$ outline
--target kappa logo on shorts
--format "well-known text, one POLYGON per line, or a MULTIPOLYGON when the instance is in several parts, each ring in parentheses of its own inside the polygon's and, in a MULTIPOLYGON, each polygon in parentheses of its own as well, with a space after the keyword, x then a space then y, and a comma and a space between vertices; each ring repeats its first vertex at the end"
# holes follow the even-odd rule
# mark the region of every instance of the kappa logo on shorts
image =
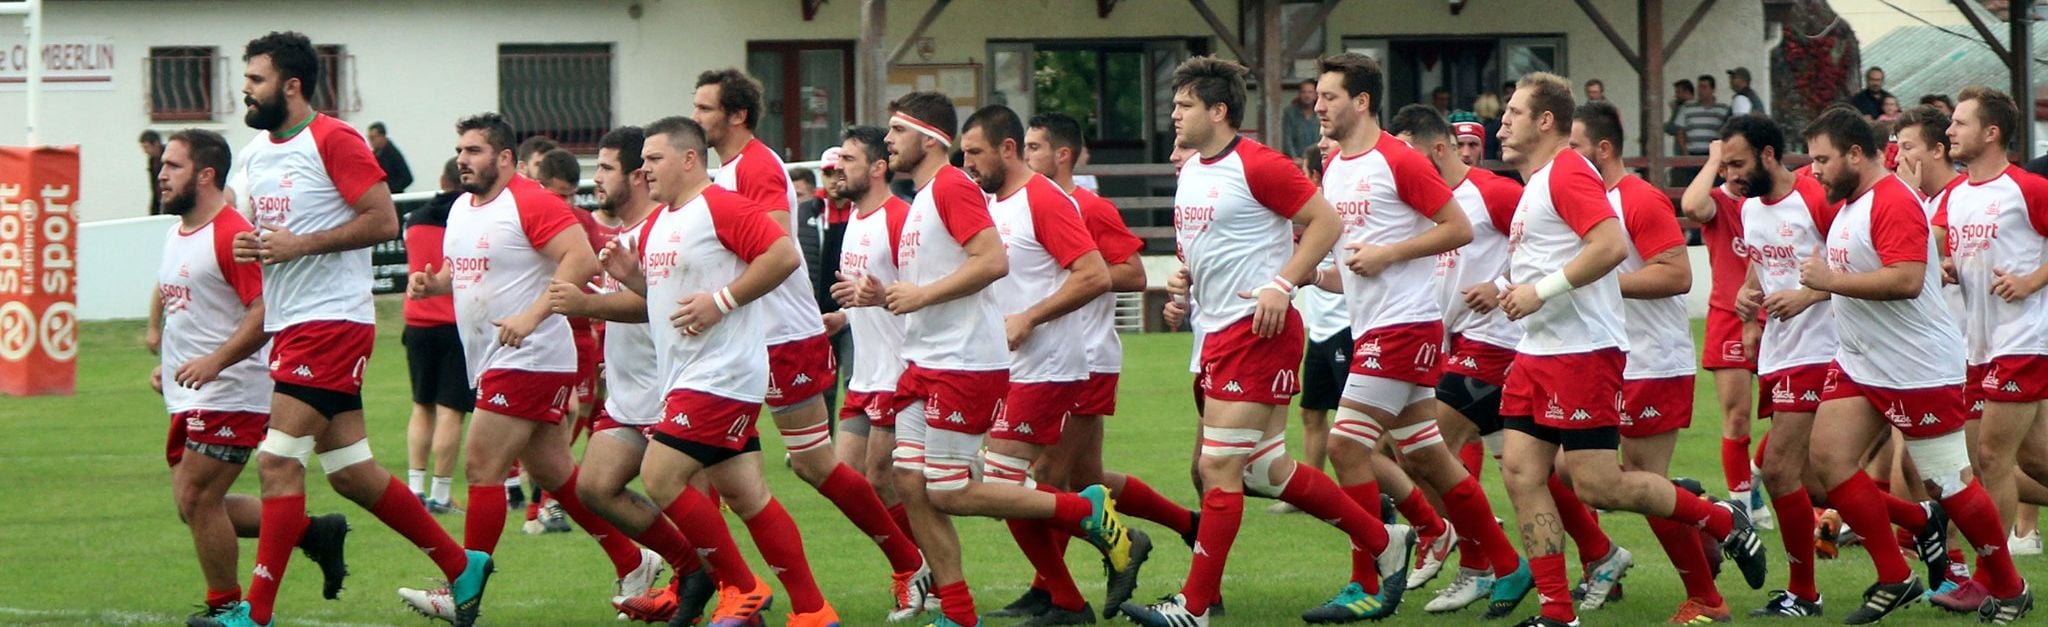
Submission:
POLYGON ((812 382, 814 380, 805 373, 798 373, 792 380, 792 384, 796 386, 806 385, 812 382))
POLYGON ((1362 365, 1363 368, 1371 370, 1379 370, 1383 369, 1378 359, 1369 357, 1365 359, 1362 365))
POLYGON ((1034 431, 1028 422, 1015 427, 1015 431, 1019 434, 1029 436, 1034 435, 1034 431))
POLYGON ((307 365, 300 365, 292 371, 293 375, 302 378, 314 378, 314 373, 307 365))
POLYGON ((503 407, 509 406, 509 400, 501 393, 494 395, 485 402, 498 406, 503 407))
POLYGON ((1971 406, 1970 411, 1975 414, 1981 414, 1984 409, 1984 401, 1980 399, 1973 402, 1971 406))
POLYGON ((1223 388, 1224 393, 1239 394, 1243 393, 1242 387, 1234 380, 1228 380, 1223 388))
POLYGON ((212 435, 217 438, 231 439, 236 437, 235 432, 228 426, 223 425, 212 435))
POLYGON ((685 413, 678 413, 669 420, 681 427, 686 428, 692 427, 689 416, 685 413))
POLYGON ((1939 425, 1940 421, 1936 415, 1930 412, 1928 413, 1924 413, 1919 422, 1919 426, 1928 426, 1939 425))
POLYGON ((1801 395, 1800 399, 1805 402, 1819 402, 1820 400, 1819 396, 1812 390, 1807 390, 1801 395))
POLYGON ((946 417, 945 421, 952 424, 958 424, 963 425, 967 423, 963 415, 958 411, 953 411, 946 417))
POLYGON ((1570 420, 1576 422, 1590 420, 1590 414, 1581 408, 1577 410, 1574 410, 1570 417, 1570 420))
POLYGON ((1476 359, 1469 355, 1461 355, 1455 359, 1458 365, 1464 368, 1473 369, 1477 369, 1478 365, 1476 359))
POLYGON ((1642 419, 1651 420, 1662 417, 1662 414, 1654 407, 1648 407, 1639 414, 1642 419))
POLYGON ((2003 386, 2002 390, 2007 393, 2018 393, 2021 391, 2018 385, 2013 381, 2007 381, 2003 386))

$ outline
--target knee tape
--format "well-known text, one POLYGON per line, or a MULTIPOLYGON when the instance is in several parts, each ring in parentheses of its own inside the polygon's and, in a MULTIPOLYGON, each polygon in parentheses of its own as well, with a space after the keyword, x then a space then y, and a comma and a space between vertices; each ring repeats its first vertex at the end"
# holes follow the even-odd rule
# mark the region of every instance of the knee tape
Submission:
POLYGON ((1936 486, 1941 494, 1934 495, 1937 500, 1959 493, 1968 485, 1963 478, 1963 471, 1969 467, 1966 438, 1963 431, 1958 431, 1932 438, 1906 440, 1906 447, 1921 476, 1936 486))
POLYGON ((927 459, 923 467, 927 490, 947 492, 961 490, 967 488, 971 480, 971 469, 966 460, 953 460, 927 459))
POLYGON ((324 472, 328 475, 334 474, 354 465, 372 460, 372 453, 366 437, 352 444, 334 450, 321 453, 318 456, 324 472))
POLYGON ((1385 429, 1380 423, 1364 412, 1347 407, 1339 406, 1329 434, 1356 442, 1368 449, 1376 449, 1385 429))
POLYGON ((1393 429, 1389 432, 1395 439, 1395 444, 1402 453, 1409 453, 1433 445, 1440 444, 1444 441, 1436 420, 1428 420, 1417 424, 1406 427, 1393 429))
POLYGON ((893 467, 900 470, 923 472, 926 467, 922 443, 899 441, 892 450, 893 467))
POLYGON ((988 483, 1029 487, 1033 487, 1034 483, 1030 478, 1029 471, 1031 464, 1029 460, 992 451, 984 451, 982 460, 984 471, 984 478, 988 483))
POLYGON ((1211 457, 1247 457, 1252 455, 1262 436, 1262 431, 1254 429, 1226 428, 1202 426, 1201 455, 1211 457))
POLYGON ((829 423, 822 422, 809 427, 780 430, 787 451, 792 454, 804 453, 831 445, 831 432, 829 423))
POLYGON ((1489 455, 1497 460, 1500 458, 1504 450, 1504 443, 1505 435, 1504 431, 1498 430, 1489 433, 1481 435, 1480 439, 1489 455))
POLYGON ((1262 494, 1277 497, 1292 477, 1293 467, 1285 451, 1285 434, 1278 434, 1272 438, 1259 442, 1257 449, 1247 464, 1242 478, 1247 489, 1262 494), (1275 464, 1287 463, 1285 476, 1276 478, 1272 476, 1275 464))
POLYGON ((297 460, 304 467, 312 456, 316 440, 313 435, 299 436, 292 436, 275 429, 269 429, 257 450, 261 453, 297 460))

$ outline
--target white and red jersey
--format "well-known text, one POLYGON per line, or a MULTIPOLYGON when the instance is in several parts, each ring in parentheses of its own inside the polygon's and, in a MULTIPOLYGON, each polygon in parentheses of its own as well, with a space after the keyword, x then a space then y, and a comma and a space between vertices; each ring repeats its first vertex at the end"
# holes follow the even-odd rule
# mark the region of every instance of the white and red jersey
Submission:
POLYGON ((2048 262, 2048 181, 2010 165, 1994 178, 1952 186, 1942 202, 1947 223, 1950 250, 1963 296, 1968 364, 1985 364, 1995 357, 2048 354, 2048 293, 2036 292, 2017 302, 2008 302, 1992 294, 1991 285, 2000 273, 2024 277, 2048 262))
MULTIPOLYGON (((1710 308, 1733 312, 1735 308, 1735 296, 1746 279, 1750 253, 1747 248, 1743 219, 1748 203, 1727 193, 1723 187, 1717 186, 1709 192, 1709 197, 1715 208, 1714 215, 1700 225, 1701 238, 1707 252, 1711 281, 1708 302, 1710 308)), ((1796 177, 1804 181, 1814 177, 1796 177)))
MULTIPOLYGON (((1144 242, 1129 230, 1116 206, 1092 191, 1076 186, 1071 196, 1079 207, 1083 222, 1097 250, 1102 254, 1106 265, 1113 267, 1127 262, 1144 248, 1144 242)), ((1118 373, 1121 369, 1123 354, 1120 337, 1114 325, 1115 291, 1111 289, 1069 316, 1078 316, 1083 334, 1087 336, 1087 360, 1090 373, 1118 373)))
MULTIPOLYGON (((1743 230, 1741 235, 1754 272, 1764 296, 1802 289, 1799 267, 1822 245, 1840 207, 1827 201, 1823 185, 1812 176, 1799 176, 1792 188, 1776 199, 1750 198, 1742 206, 1743 230)), ((1837 355, 1839 344, 1832 298, 1815 303, 1797 316, 1784 320, 1772 320, 1763 326, 1758 355, 1758 373, 1769 375, 1795 367, 1830 363, 1837 355)))
POLYGON ((1892 264, 1918 262, 1927 264, 1922 278, 1925 286, 1915 298, 1903 300, 1864 300, 1836 295, 1833 299, 1841 346, 1836 361, 1846 375, 1859 384, 1889 389, 1915 389, 1959 384, 1964 380, 1965 356, 1962 338, 1949 317, 1940 288, 1941 278, 1927 217, 1914 191, 1897 177, 1887 175, 1870 190, 1846 203, 1832 223, 1827 242, 1827 262, 1837 272, 1868 273, 1892 264))
MULTIPOLYGON (((1968 177, 1955 174, 1942 190, 1932 196, 1923 198, 1923 205, 1930 217, 1930 228, 1941 230, 1942 238, 1938 243, 1938 250, 1944 259, 1952 258, 1954 251, 1954 239, 1948 234, 1950 221, 1947 215, 1946 201, 1954 189, 1967 183, 1968 177)), ((1944 281, 1943 292, 1952 320, 1967 340, 1968 303, 1959 284, 1950 284, 1944 281)))
MULTIPOLYGON (((999 314, 1006 316, 1019 314, 1050 298, 1070 279, 1072 262, 1097 249, 1081 220, 1079 207, 1051 180, 1033 173, 1027 183, 1007 196, 992 199, 988 210, 1007 251, 1008 273, 989 288, 999 314)), ((1076 311, 1041 324, 1026 341, 1011 353, 1010 380, 1017 383, 1072 382, 1088 379, 1087 343, 1089 331, 1076 311)))
POLYGON ((1189 158, 1180 169, 1175 199, 1175 222, 1179 254, 1191 273, 1192 323, 1205 332, 1215 332, 1252 315, 1257 300, 1237 296, 1273 282, 1294 252, 1291 218, 1317 194, 1317 188, 1288 157, 1255 141, 1238 136, 1218 156, 1189 158))
POLYGON ((1418 237, 1435 226, 1434 215, 1454 197, 1429 159, 1383 130, 1373 148, 1356 155, 1339 155, 1326 164, 1322 192, 1339 214, 1343 229, 1335 248, 1355 338, 1380 327, 1442 320, 1441 281, 1436 271, 1438 261, 1433 257, 1395 261, 1374 276, 1362 276, 1342 266, 1341 261, 1351 255, 1350 244, 1389 246, 1418 237))
MULTIPOLYGON (((879 306, 843 308, 854 342, 852 371, 847 386, 849 391, 866 393, 894 391, 906 363, 902 355, 905 332, 904 319, 879 306)), ((881 206, 864 214, 858 211, 847 221, 841 249, 840 272, 856 284, 866 277, 872 277, 883 290, 900 279, 893 251, 910 208, 909 204, 891 195, 881 206)))
MULTIPOLYGON (((1344 293, 1327 291, 1318 286, 1310 285, 1299 288, 1294 295, 1293 304, 1302 317, 1305 332, 1311 342, 1321 342, 1350 329, 1351 317, 1344 293)), ((1319 277, 1322 272, 1349 272, 1337 260, 1338 250, 1333 249, 1318 266, 1319 277)))
MULTIPOLYGON (((262 132, 240 151, 240 177, 257 226, 279 225, 300 236, 336 229, 358 217, 353 203, 385 177, 366 140, 353 127, 323 114, 315 114, 305 128, 282 140, 262 132)), ((291 325, 314 321, 342 321, 366 324, 376 323, 372 297, 371 251, 367 247, 294 259, 264 268, 266 301, 265 330, 274 332, 291 325)))
POLYGON ((173 383, 174 373, 187 362, 213 353, 231 338, 247 314, 249 306, 263 296, 263 276, 257 263, 235 263, 231 244, 236 234, 253 230, 248 221, 231 206, 225 206, 208 223, 192 231, 184 231, 181 223, 170 226, 157 274, 159 297, 163 315, 160 352, 165 403, 170 414, 199 410, 269 414, 273 385, 266 366, 268 345, 239 362, 223 367, 217 379, 193 390, 173 383))
MULTIPOLYGON (((787 223, 778 225, 787 233, 798 233, 797 196, 782 159, 758 139, 751 139, 738 154, 727 158, 715 175, 714 181, 718 186, 746 197, 771 211, 782 211, 788 215, 787 223)), ((759 302, 767 312, 765 332, 770 346, 824 334, 824 327, 809 274, 800 261, 798 269, 759 302)))
POLYGON ((1438 272, 1442 277, 1442 301, 1447 334, 1512 350, 1522 339, 1522 329, 1497 308, 1485 314, 1474 312, 1465 304, 1463 292, 1467 287, 1492 281, 1506 275, 1509 262, 1507 234, 1511 230, 1516 206, 1522 193, 1521 184, 1482 168, 1470 168, 1464 180, 1451 190, 1472 226, 1473 238, 1470 243, 1439 255, 1437 259, 1438 272))
POLYGON ((688 390, 745 402, 763 402, 769 382, 766 325, 771 313, 758 302, 744 304, 698 335, 687 335, 665 324, 684 298, 698 294, 715 294, 741 276, 748 264, 788 234, 767 214, 772 208, 714 186, 681 206, 656 211, 643 222, 639 233, 641 264, 645 278, 650 334, 664 381, 663 391, 688 390))
POLYGON ((498 321, 519 315, 543 297, 558 265, 541 251, 555 236, 579 223, 564 201, 530 179, 515 174, 502 191, 488 201, 468 192, 458 197, 450 213, 443 243, 444 265, 451 277, 458 330, 462 339, 472 387, 488 370, 511 370, 533 372, 576 372, 576 353, 568 321, 560 315, 548 315, 518 348, 500 344, 498 321))
MULTIPOLYGON (((634 425, 652 424, 660 420, 668 383, 658 365, 659 359, 651 335, 655 327, 648 323, 630 323, 607 321, 604 328, 603 349, 606 365, 604 369, 606 393, 604 408, 608 416, 621 424, 634 425)), ((666 210, 666 206, 657 206, 639 222, 616 229, 606 229, 626 250, 639 251, 642 247, 639 241, 641 229, 653 216, 666 210)), ((600 293, 615 293, 628 289, 610 274, 602 274, 597 283, 600 293)), ((663 329, 669 328, 663 318, 663 329)))
MULTIPOLYGON (((1623 306, 1630 352, 1624 373, 1624 380, 1643 380, 1692 375, 1695 371, 1694 348, 1684 294, 1652 299, 1624 299, 1623 306)), ((1608 194, 1608 198, 1622 218, 1622 225, 1628 236, 1628 254, 1616 268, 1616 274, 1639 271, 1647 266, 1647 261, 1671 249, 1684 247, 1686 243, 1676 217, 1676 209, 1666 194, 1639 177, 1627 175, 1608 194)))
MULTIPOLYGON (((966 243, 980 232, 994 228, 986 195, 963 171, 949 165, 943 167, 915 196, 895 246, 900 280, 925 287, 954 273, 967 259, 966 243)), ((969 295, 942 303, 935 303, 905 316, 904 359, 927 369, 967 371, 1009 370, 1010 362, 1006 332, 988 287, 969 295)))
MULTIPOLYGON (((1510 283, 1533 286, 1547 276, 1559 271, 1585 248, 1581 238, 1602 221, 1619 218, 1606 196, 1603 181, 1587 158, 1566 148, 1529 177, 1509 231, 1510 283)), ((1548 355, 1584 353, 1606 348, 1630 349, 1622 321, 1623 312, 1617 273, 1612 272, 1544 303, 1541 309, 1519 320, 1525 334, 1516 350, 1523 354, 1548 355)))

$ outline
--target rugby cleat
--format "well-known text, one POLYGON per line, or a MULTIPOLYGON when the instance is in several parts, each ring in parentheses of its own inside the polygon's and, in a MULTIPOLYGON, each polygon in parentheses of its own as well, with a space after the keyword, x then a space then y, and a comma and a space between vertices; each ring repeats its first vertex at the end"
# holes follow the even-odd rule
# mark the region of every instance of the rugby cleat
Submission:
MULTIPOLYGON (((1944 509, 1937 502, 1929 501, 1920 504, 1926 514, 1926 524, 1922 526, 1921 530, 1913 534, 1912 549, 1928 570, 1927 581, 1938 582, 1943 581, 1948 577, 1950 561, 1948 555, 1948 535, 1949 521, 1944 509)), ((1959 611, 1975 611, 1975 603, 1969 607, 1959 611)))
POLYGON ((1821 599, 1817 598, 1813 601, 1807 601, 1785 590, 1772 591, 1771 599, 1762 607, 1750 612, 1749 616, 1753 618, 1787 618, 1818 617, 1823 615, 1823 607, 1821 599))
POLYGON ((1024 618, 1036 616, 1049 610, 1053 609, 1049 592, 1043 589, 1033 587, 1028 589, 1018 598, 1002 608, 984 615, 991 618, 1024 618))
POLYGON ((489 579, 494 572, 495 568, 492 556, 481 551, 469 550, 465 552, 468 562, 463 573, 450 583, 449 592, 455 608, 455 617, 451 622, 458 627, 469 627, 474 624, 480 614, 482 599, 489 579))
POLYGON ((1455 530, 1446 524, 1444 533, 1435 536, 1423 537, 1418 540, 1421 550, 1417 552, 1415 567, 1410 571, 1406 580, 1406 590, 1419 589, 1437 576, 1442 570, 1452 550, 1456 549, 1459 537, 1455 530))
POLYGON ((1348 582, 1336 594, 1323 604, 1305 611, 1301 616, 1302 621, 1312 624, 1325 624, 1348 623, 1364 620, 1378 621, 1392 615, 1395 608, 1383 602, 1381 597, 1400 588, 1383 582, 1380 595, 1367 595, 1358 582, 1348 582))
POLYGON ((641 563, 635 569, 616 581, 616 597, 624 597, 641 594, 652 588, 666 569, 666 564, 659 554, 641 547, 640 551, 641 563))
MULTIPOLYGON (((1491 620, 1509 616, 1534 589, 1533 572, 1527 560, 1522 559, 1513 573, 1503 577, 1497 577, 1493 582, 1489 597, 1488 609, 1483 618, 1491 620)), ((1609 600, 1619 600, 1621 590, 1618 582, 1609 600)))
POLYGON ((1176 593, 1151 604, 1141 605, 1126 602, 1119 610, 1133 622, 1144 627, 1208 627, 1208 616, 1191 613, 1185 606, 1186 601, 1184 595, 1176 593))
POLYGON ((1431 613, 1457 612, 1482 599, 1488 598, 1494 587, 1494 578, 1490 570, 1459 568, 1451 583, 1437 593, 1436 597, 1425 606, 1425 611, 1431 613))
POLYGON ((428 589, 402 588, 398 588, 398 595, 403 603, 416 613, 429 618, 452 623, 456 620, 457 616, 451 594, 448 588, 428 589))
POLYGON ((2002 625, 2011 624, 2026 616, 2033 609, 2034 601, 2030 588, 2026 588, 2017 596, 2008 599, 1988 598, 1980 608, 1978 614, 1979 622, 2002 625))
POLYGON ((1730 512, 1732 517, 1731 529, 1722 546, 1722 553, 1737 565, 1750 589, 1762 589, 1768 575, 1768 560, 1762 541, 1757 536, 1746 509, 1727 502, 1715 503, 1730 512))
POLYGON ((1920 600, 1925 588, 1916 576, 1903 582, 1892 584, 1875 583, 1868 587, 1864 595, 1864 602, 1846 617, 1845 624, 1858 625, 1876 623, 1897 610, 1920 600))
POLYGON ((1070 610, 1053 607, 1044 612, 1034 615, 1030 619, 1018 624, 1021 627, 1042 627, 1095 624, 1097 621, 1094 609, 1084 601, 1080 609, 1070 610))
POLYGON ((932 594, 932 576, 928 564, 921 564, 917 570, 892 574, 891 593, 896 605, 886 617, 889 622, 899 622, 908 620, 925 610, 937 608, 937 597, 932 594))
POLYGON ((1688 598, 1680 606, 1676 613, 1668 620, 1668 624, 1702 624, 1725 623, 1732 621, 1732 613, 1725 601, 1716 606, 1709 606, 1696 599, 1688 598))
POLYGON ((1105 486, 1095 485, 1082 490, 1079 495, 1091 503, 1091 514, 1080 522, 1087 540, 1102 552, 1107 584, 1104 618, 1113 618, 1116 610, 1129 600, 1137 588, 1139 573, 1151 550, 1151 542, 1143 532, 1125 525, 1114 509, 1115 501, 1105 486))
POLYGON ((714 612, 710 623, 711 627, 746 627, 756 622, 759 617, 773 605, 773 591, 767 582, 756 575, 750 589, 743 590, 736 587, 721 586, 719 590, 719 603, 714 612))
POLYGON ((1618 545, 1612 545, 1607 555, 1588 565, 1585 570, 1584 591, 1579 607, 1583 611, 1599 610, 1610 600, 1611 593, 1633 566, 1632 554, 1618 545))
POLYGON ((1971 578, 1950 591, 1929 597, 1932 604, 1942 609, 1955 613, 1964 613, 1975 612, 1986 602, 1993 599, 1984 585, 1971 578))
POLYGON ((189 627, 269 627, 269 624, 257 625, 250 616, 250 605, 245 601, 239 601, 234 604, 219 608, 209 608, 188 618, 185 624, 189 627))
POLYGON ((319 567, 323 578, 321 595, 328 600, 337 599, 348 573, 345 557, 346 538, 351 529, 345 516, 339 513, 332 513, 310 518, 298 544, 303 553, 319 567))

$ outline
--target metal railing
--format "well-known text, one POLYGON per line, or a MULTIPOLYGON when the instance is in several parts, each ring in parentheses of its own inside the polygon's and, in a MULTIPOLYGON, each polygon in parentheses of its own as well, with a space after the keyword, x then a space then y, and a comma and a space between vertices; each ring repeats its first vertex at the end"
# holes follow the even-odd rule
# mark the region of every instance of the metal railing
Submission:
POLYGON ((566 148, 579 153, 594 152, 600 139, 613 125, 613 55, 607 45, 533 46, 508 46, 502 47, 498 58, 499 110, 522 135, 542 135, 554 140, 566 148))
POLYGON ((150 56, 145 59, 147 85, 145 105, 152 121, 209 121, 220 115, 235 111, 234 100, 223 95, 222 78, 229 76, 226 57, 218 55, 214 47, 152 47, 150 56))

